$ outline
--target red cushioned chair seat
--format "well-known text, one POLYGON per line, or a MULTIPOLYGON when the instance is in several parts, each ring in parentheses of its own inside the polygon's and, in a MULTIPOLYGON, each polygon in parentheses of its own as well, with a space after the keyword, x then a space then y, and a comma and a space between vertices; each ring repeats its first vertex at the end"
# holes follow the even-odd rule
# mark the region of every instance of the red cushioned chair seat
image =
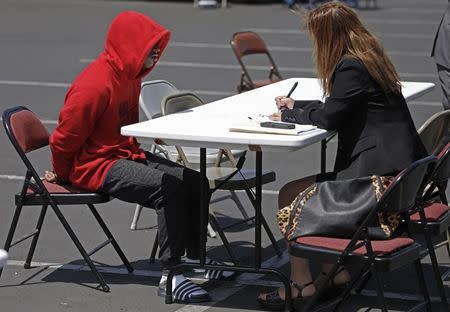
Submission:
MULTIPOLYGON (((93 192, 91 192, 79 189, 73 186, 69 185, 62 185, 54 183, 51 183, 45 180, 42 180, 42 181, 44 185, 50 193, 70 194, 91 193, 93 192)), ((28 188, 27 193, 27 194, 31 194, 35 193, 35 192, 32 188, 28 188)))
MULTIPOLYGON (((311 236, 307 237, 300 237, 296 239, 297 243, 315 247, 325 248, 338 251, 344 251, 348 244, 352 240, 348 239, 322 237, 311 236)), ((373 250, 375 256, 383 256, 408 246, 414 243, 413 239, 400 237, 387 240, 371 241, 373 250)), ((360 247, 353 252, 353 254, 362 255, 362 256, 367 254, 366 247, 360 247)), ((358 241, 359 243, 363 241, 358 241)))
MULTIPOLYGON (((449 209, 448 205, 447 205, 440 203, 431 203, 424 207, 425 217, 426 215, 426 221, 433 222, 433 221, 437 221, 442 215, 446 213, 449 209)), ((420 220, 420 216, 418 212, 416 212, 410 216, 411 221, 415 221, 416 222, 420 220)))
MULTIPOLYGON (((106 194, 97 192, 93 192, 77 188, 71 185, 60 185, 43 180, 44 185, 52 197, 55 203, 65 205, 88 204, 105 203, 112 199, 106 194)), ((16 204, 20 203, 26 205, 40 205, 49 203, 48 198, 42 194, 36 192, 33 187, 28 187, 26 196, 22 198, 19 193, 15 195, 16 204)))

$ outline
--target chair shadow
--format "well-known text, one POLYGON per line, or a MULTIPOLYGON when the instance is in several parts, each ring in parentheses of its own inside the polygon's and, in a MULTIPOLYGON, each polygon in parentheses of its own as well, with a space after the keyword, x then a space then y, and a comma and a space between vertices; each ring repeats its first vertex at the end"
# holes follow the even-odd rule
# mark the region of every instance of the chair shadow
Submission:
MULTIPOLYGON (((97 280, 86 263, 81 258, 64 264, 60 267, 56 268, 49 266, 32 267, 28 270, 35 270, 31 275, 15 283, 1 285, 0 288, 27 286, 40 284, 53 283, 60 283, 75 284, 97 290, 102 291, 97 280)), ((124 265, 110 265, 97 261, 93 260, 97 268, 104 278, 106 282, 111 288, 111 292, 114 292, 114 285, 144 285, 157 287, 161 276, 161 267, 158 260, 151 264, 148 259, 142 259, 130 262, 135 271, 129 274, 124 265)), ((248 266, 253 264, 253 258, 254 245, 246 241, 236 241, 231 243, 234 252, 242 258, 238 259, 243 261, 238 264, 248 266), (243 259, 243 255, 247 256, 243 259)), ((207 248, 208 256, 225 263, 230 263, 224 246, 211 246, 207 248)), ((263 258, 269 258, 275 254, 271 246, 262 249, 263 258)), ((215 287, 216 284, 221 282, 207 281, 207 288, 215 287)))

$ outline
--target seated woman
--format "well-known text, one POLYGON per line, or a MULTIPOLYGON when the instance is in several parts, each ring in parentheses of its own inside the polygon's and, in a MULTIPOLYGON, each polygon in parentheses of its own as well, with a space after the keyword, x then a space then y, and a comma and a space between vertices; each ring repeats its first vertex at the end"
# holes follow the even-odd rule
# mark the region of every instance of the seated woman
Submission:
MULTIPOLYGON (((274 113, 271 119, 302 124, 312 124, 324 129, 338 131, 338 145, 334 171, 289 182, 280 190, 278 203, 280 209, 290 204, 296 196, 314 182, 318 181, 355 178, 374 174, 383 175, 394 175, 416 160, 426 156, 426 152, 416 130, 401 90, 398 74, 377 40, 362 24, 355 12, 346 5, 336 2, 328 2, 305 15, 306 27, 314 44, 314 52, 317 75, 321 81, 324 92, 327 97, 324 103, 317 101, 296 101, 285 96, 279 96, 274 100, 281 113, 274 113)), ((301 305, 315 292, 315 287, 307 259, 291 257, 291 285, 292 297, 296 306, 301 305)), ((284 289, 280 288, 268 294, 261 294, 257 299, 264 307, 275 310, 284 308, 284 289)), ((335 278, 327 293, 337 295, 340 285, 349 281, 350 275, 344 269, 335 278)), ((331 265, 323 264, 321 269, 325 272, 329 271, 331 265)))

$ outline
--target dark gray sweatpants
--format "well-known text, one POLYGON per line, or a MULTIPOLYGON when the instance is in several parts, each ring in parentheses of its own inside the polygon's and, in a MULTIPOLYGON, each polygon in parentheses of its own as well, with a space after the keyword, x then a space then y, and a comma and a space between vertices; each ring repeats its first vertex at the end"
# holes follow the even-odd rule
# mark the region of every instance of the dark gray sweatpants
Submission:
POLYGON ((158 223, 159 257, 164 270, 179 263, 182 255, 186 252, 188 257, 194 259, 199 259, 200 215, 200 176, 198 172, 180 165, 161 157, 156 156, 150 153, 146 153, 148 162, 144 163, 122 159, 117 161, 108 172, 106 177, 101 187, 101 191, 105 192, 116 198, 127 202, 136 203, 156 210, 158 223))

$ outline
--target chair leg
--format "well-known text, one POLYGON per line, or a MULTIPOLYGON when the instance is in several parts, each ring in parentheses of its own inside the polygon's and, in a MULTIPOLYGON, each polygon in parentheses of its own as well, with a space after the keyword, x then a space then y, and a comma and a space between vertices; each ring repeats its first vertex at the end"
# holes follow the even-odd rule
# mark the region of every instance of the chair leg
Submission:
POLYGON ((29 269, 31 265, 32 258, 36 247, 39 236, 40 235, 44 219, 47 210, 48 204, 47 206, 46 204, 42 206, 41 212, 39 217, 38 220, 36 228, 38 232, 34 235, 24 266, 25 269, 29 269))
POLYGON ((229 243, 225 235, 218 222, 213 213, 210 213, 209 216, 209 220, 215 228, 221 239, 223 244, 224 245, 229 256, 234 265, 237 265, 237 262, 232 251, 229 243))
POLYGON ((435 251, 429 232, 425 229, 426 232, 424 233, 426 241, 428 252, 431 260, 433 271, 437 285, 440 295, 442 304, 444 308, 448 309, 448 305, 446 297, 446 295, 443 283, 439 269, 439 267, 435 251))
POLYGON ((207 233, 209 237, 214 238, 217 236, 215 231, 210 223, 208 221, 207 228, 207 233))
MULTIPOLYGON (((276 252, 279 257, 280 255, 281 257, 282 253, 276 241, 272 232, 265 219, 263 215, 261 215, 261 222, 272 244, 272 245, 276 252)), ((246 189, 245 191, 255 210, 256 212, 256 201, 253 195, 249 189, 246 189)))
POLYGON ((446 246, 449 259, 450 259, 450 229, 447 229, 446 233, 447 241, 447 242, 446 246))
MULTIPOLYGON (((446 246, 449 259, 450 259, 450 229, 447 229, 446 233, 447 241, 447 242, 446 246)), ((441 277, 442 280, 446 280, 450 275, 450 269, 448 269, 441 277)))
POLYGON ((246 211, 244 207, 238 197, 235 191, 234 190, 230 190, 230 198, 236 205, 240 211, 244 219, 249 219, 249 216, 246 211))
POLYGON ((132 222, 130 228, 132 230, 136 230, 138 220, 139 220, 142 209, 142 206, 138 204, 137 203, 135 210, 135 211, 132 222))
POLYGON ((388 312, 388 311, 385 300, 383 286, 382 280, 380 275, 378 271, 377 271, 374 263, 372 263, 371 268, 372 275, 375 277, 376 283, 377 297, 380 307, 383 312, 388 312))
MULTIPOLYGON (((17 205, 16 208, 7 237, 4 247, 4 250, 8 252, 11 245, 18 222, 22 209, 22 205, 17 205)), ((0 276, 1 276, 3 269, 4 268, 0 268, 0 276)))
POLYGON ((102 275, 98 271, 86 251, 77 237, 70 226, 60 210, 57 205, 52 201, 50 204, 57 217, 60 221, 68 234, 74 243, 84 259, 99 282, 101 287, 104 292, 109 292, 110 288, 106 283, 102 275))
POLYGON ((420 259, 417 259, 414 263, 415 268, 418 279, 419 284, 419 288, 422 293, 423 294, 426 305, 427 312, 431 312, 432 311, 431 302, 429 295, 428 289, 427 289, 423 271, 420 259))
POLYGON ((111 242, 111 243, 127 269, 130 274, 134 270, 120 247, 110 231, 106 225, 101 217, 93 204, 88 204, 89 207, 94 216, 106 235, 109 240, 110 238, 111 242))
POLYGON ((363 274, 362 278, 358 285, 355 289, 355 293, 357 294, 360 294, 367 284, 371 278, 372 276, 371 271, 368 271, 364 274, 363 274))
POLYGON ((156 253, 158 249, 158 231, 155 236, 155 237, 152 248, 151 254, 149 260, 150 263, 154 263, 155 261, 156 253))

